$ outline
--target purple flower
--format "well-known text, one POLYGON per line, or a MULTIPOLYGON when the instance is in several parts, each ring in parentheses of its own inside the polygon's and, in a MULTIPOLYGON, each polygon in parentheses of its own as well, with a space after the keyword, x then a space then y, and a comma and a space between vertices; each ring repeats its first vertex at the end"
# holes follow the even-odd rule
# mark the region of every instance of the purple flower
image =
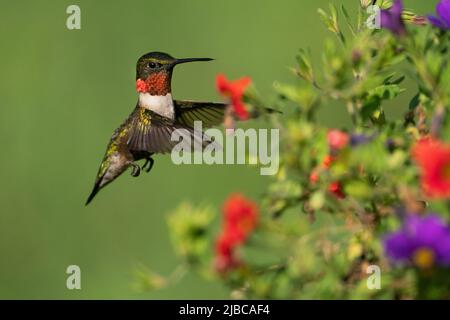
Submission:
POLYGON ((374 139, 375 135, 370 135, 370 136, 363 134, 352 134, 350 137, 350 144, 352 147, 356 147, 370 142, 374 139))
POLYGON ((388 235, 384 240, 384 245, 387 256, 394 262, 401 263, 412 263, 419 267, 424 269, 432 267, 435 264, 446 266, 450 266, 450 229, 440 216, 432 214, 425 216, 421 216, 410 214, 405 219, 404 223, 401 229, 388 235))
POLYGON ((381 14, 380 19, 382 29, 383 28, 389 29, 394 35, 401 36, 406 34, 406 30, 404 22, 402 18, 403 5, 401 0, 395 0, 391 8, 385 10, 381 10, 381 14))
POLYGON ((437 4, 436 8, 437 16, 431 16, 433 15, 428 16, 428 20, 435 26, 441 29, 448 30, 450 30, 450 0, 442 0, 437 4))

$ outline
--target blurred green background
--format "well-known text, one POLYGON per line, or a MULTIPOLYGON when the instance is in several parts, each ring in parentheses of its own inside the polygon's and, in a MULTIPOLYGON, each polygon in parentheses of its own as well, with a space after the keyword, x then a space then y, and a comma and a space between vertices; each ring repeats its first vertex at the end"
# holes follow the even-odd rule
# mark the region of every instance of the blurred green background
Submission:
MULTIPOLYGON (((176 285, 162 290, 142 293, 133 290, 134 270, 142 264, 166 276, 177 266, 166 226, 166 215, 181 201, 208 202, 218 207, 229 193, 238 190, 258 200, 270 178, 260 176, 258 168, 241 166, 174 166, 169 157, 156 156, 154 168, 149 175, 144 173, 136 180, 127 173, 99 194, 88 208, 84 205, 111 133, 133 109, 137 98, 134 82, 136 59, 148 51, 165 51, 177 57, 213 57, 217 61, 179 66, 174 73, 173 89, 175 98, 206 100, 219 100, 214 84, 216 74, 222 72, 232 78, 247 75, 252 77, 259 91, 266 97, 273 95, 272 86, 275 79, 284 82, 295 81, 287 69, 295 63, 294 56, 300 47, 310 48, 318 62, 324 37, 329 36, 316 14, 318 7, 326 8, 328 3, 345 4, 350 12, 355 12, 359 1, 300 0, 280 1, 251 0, 213 1, 206 0, 176 1, 29 1, 12 2, 1 0, 0 17, 1 55, 0 64, 0 122, 2 154, 0 174, 0 298, 63 299, 106 298, 228 298, 227 290, 218 284, 208 283, 191 273, 176 285), (82 290, 66 290, 66 267, 72 264, 80 265, 82 274, 82 290), (81 30, 66 30, 66 7, 75 3, 81 7, 81 30)), ((338 127, 348 122, 343 106, 331 105, 323 113, 323 121, 338 127)), ((407 7, 422 13, 434 12, 435 1, 417 1, 405 1, 407 7)), ((387 114, 401 115, 414 91, 411 87, 387 114)))

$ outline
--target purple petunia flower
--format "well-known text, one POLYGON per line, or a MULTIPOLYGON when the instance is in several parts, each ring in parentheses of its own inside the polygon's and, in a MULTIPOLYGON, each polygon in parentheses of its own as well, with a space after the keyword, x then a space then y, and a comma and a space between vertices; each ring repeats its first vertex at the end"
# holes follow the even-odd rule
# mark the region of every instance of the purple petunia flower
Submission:
POLYGON ((385 10, 381 10, 381 14, 380 19, 382 29, 383 28, 389 29, 394 35, 401 36, 406 34, 406 30, 404 22, 402 18, 403 4, 401 0, 395 0, 391 8, 385 10))
POLYGON ((437 4, 436 9, 437 16, 428 15, 428 20, 435 26, 441 29, 448 30, 450 30, 450 0, 442 0, 437 4))
POLYGON ((450 266, 450 227, 445 223, 441 217, 434 215, 420 216, 409 214, 405 219, 403 226, 399 231, 389 234, 384 240, 384 245, 387 256, 394 262, 400 262, 413 263, 419 267, 425 268, 430 267, 435 264, 446 266, 450 266))

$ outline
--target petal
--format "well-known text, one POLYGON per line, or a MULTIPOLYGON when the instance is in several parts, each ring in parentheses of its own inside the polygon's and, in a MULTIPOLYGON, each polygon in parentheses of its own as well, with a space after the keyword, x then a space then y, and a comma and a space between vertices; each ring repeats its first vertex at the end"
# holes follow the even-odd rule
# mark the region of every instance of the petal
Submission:
POLYGON ((441 0, 438 4, 436 8, 437 13, 439 16, 443 21, 447 29, 450 28, 450 0, 441 0))
POLYGON ((231 86, 232 94, 240 98, 243 94, 251 82, 251 78, 247 77, 244 77, 240 79, 234 81, 231 86))
POLYGON ((433 16, 427 16, 427 17, 431 24, 438 28, 443 29, 447 29, 447 28, 446 24, 437 17, 433 16))
POLYGON ((406 224, 406 226, 411 233, 411 236, 415 238, 416 242, 419 246, 434 246, 435 243, 440 240, 440 238, 446 234, 447 228, 445 224, 439 216, 435 215, 429 215, 425 217, 415 217, 415 219, 409 218, 406 224))
POLYGON ((250 116, 244 105, 240 99, 241 98, 234 98, 232 102, 234 112, 239 118, 239 119, 244 121, 248 119, 249 119, 250 116))
POLYGON ((436 255, 439 264, 450 264, 450 229, 442 218, 437 215, 429 215, 425 217, 409 216, 405 224, 405 230, 411 238, 411 243, 414 248, 427 247, 432 248, 436 255))
POLYGON ((328 131, 327 136, 327 140, 330 147, 330 148, 335 149, 341 149, 345 147, 348 143, 349 139, 349 137, 347 133, 336 129, 333 129, 328 131))
POLYGON ((406 31, 401 15, 395 15, 391 12, 386 10, 382 10, 381 13, 380 17, 380 21, 381 27, 390 30, 393 34, 398 35, 402 35, 406 33, 406 31))
POLYGON ((405 261, 409 259, 413 251, 414 247, 411 242, 411 239, 402 231, 398 231, 387 236, 384 241, 384 245, 386 253, 388 257, 396 262, 405 261))
POLYGON ((395 0, 394 4, 393 5, 389 11, 395 16, 400 16, 402 14, 403 8, 403 4, 401 0, 395 0))
POLYGON ((218 91, 223 94, 228 92, 230 84, 226 77, 222 74, 218 74, 216 77, 216 86, 218 91))
POLYGON ((391 29, 392 23, 392 17, 390 13, 386 10, 381 10, 380 17, 380 23, 383 28, 391 29))
POLYGON ((417 164, 420 166, 421 171, 422 185, 428 196, 433 197, 448 197, 450 194, 450 180, 445 173, 446 168, 450 165, 450 147, 440 141, 427 139, 419 141, 412 149, 412 155, 417 164))
POLYGON ((445 265, 450 265, 450 234, 448 234, 444 237, 441 237, 437 243, 435 245, 435 249, 437 256, 438 263, 445 265))
POLYGON ((244 77, 238 80, 236 80, 236 85, 241 88, 245 89, 251 82, 251 78, 249 77, 244 77))

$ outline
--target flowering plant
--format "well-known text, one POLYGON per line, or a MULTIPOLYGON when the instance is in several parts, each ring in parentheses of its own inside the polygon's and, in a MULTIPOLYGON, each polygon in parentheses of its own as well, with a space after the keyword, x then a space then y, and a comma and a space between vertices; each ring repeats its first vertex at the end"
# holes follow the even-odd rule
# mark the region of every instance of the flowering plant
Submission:
MULTIPOLYGON (((381 30, 370 28, 363 22, 370 18, 365 10, 370 2, 361 0, 358 20, 355 24, 343 6, 341 19, 337 7, 331 6, 329 12, 318 10, 326 26, 337 38, 325 42, 322 66, 315 65, 306 49, 297 53, 297 66, 292 69, 294 76, 301 80, 298 84, 276 84, 277 106, 284 114, 270 116, 281 133, 280 170, 270 183, 266 194, 260 199, 249 199, 240 193, 230 196, 223 206, 223 222, 220 232, 214 231, 214 207, 199 207, 183 204, 168 218, 174 245, 185 267, 204 275, 206 279, 222 281, 229 287, 233 298, 336 299, 352 299, 383 298, 387 299, 436 298, 450 298, 450 124, 448 112, 450 105, 450 41, 449 24, 450 0, 441 0, 437 6, 437 16, 418 15, 405 10, 401 1, 370 1, 381 7, 381 30), (351 124, 347 126, 336 123, 330 128, 319 121, 319 111, 334 112, 327 107, 331 101, 346 109, 351 124), (406 109, 403 119, 389 118, 386 108, 406 109), (405 79, 416 84, 417 92, 406 92, 403 83, 405 79), (410 95, 409 106, 398 105, 398 95, 410 95), (369 278, 379 276, 379 283, 371 286, 369 278)), ((251 114, 248 109, 261 104, 262 98, 246 94, 249 77, 232 83, 222 75, 217 80, 218 90, 230 98, 236 118, 246 119, 251 114)), ((147 285, 155 282, 147 275, 142 278, 147 285)))

